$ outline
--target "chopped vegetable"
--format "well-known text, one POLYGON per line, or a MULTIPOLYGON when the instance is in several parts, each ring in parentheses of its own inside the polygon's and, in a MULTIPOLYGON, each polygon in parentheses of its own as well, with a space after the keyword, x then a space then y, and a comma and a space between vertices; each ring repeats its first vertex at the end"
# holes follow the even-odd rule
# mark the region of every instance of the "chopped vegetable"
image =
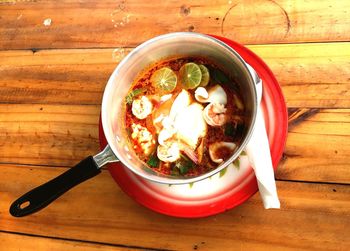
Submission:
POLYGON ((180 174, 179 169, 177 167, 173 167, 175 168, 172 168, 171 173, 171 175, 175 176, 179 176, 180 174))
POLYGON ((196 164, 198 164, 199 163, 198 154, 192 150, 188 148, 184 149, 184 152, 188 158, 196 164))
POLYGON ((157 156, 156 153, 153 153, 147 162, 148 165, 155 168, 159 166, 159 163, 160 161, 157 156))
POLYGON ((244 106, 240 99, 235 95, 233 95, 234 101, 236 106, 239 110, 243 110, 244 108, 244 106))
POLYGON ((185 155, 180 153, 180 156, 183 160, 188 161, 192 161, 185 155))
POLYGON ((175 163, 175 167, 179 170, 180 174, 186 174, 194 165, 192 161, 183 155, 181 153, 181 158, 175 163))
POLYGON ((236 135, 243 135, 245 127, 243 123, 242 121, 242 123, 238 123, 236 127, 236 135))
POLYGON ((201 163, 203 158, 205 148, 204 150, 204 138, 202 138, 201 142, 197 149, 198 159, 198 163, 201 163))
POLYGON ((228 77, 220 70, 213 68, 208 69, 210 70, 210 75, 212 79, 215 83, 224 84, 229 82, 230 81, 228 77))
POLYGON ((224 132, 226 136, 230 136, 231 137, 235 136, 235 129, 233 125, 231 124, 233 123, 229 123, 225 124, 225 130, 224 132))
POLYGON ((125 100, 127 104, 131 105, 135 97, 145 92, 146 90, 143 88, 138 88, 140 89, 135 89, 130 92, 126 97, 125 100))

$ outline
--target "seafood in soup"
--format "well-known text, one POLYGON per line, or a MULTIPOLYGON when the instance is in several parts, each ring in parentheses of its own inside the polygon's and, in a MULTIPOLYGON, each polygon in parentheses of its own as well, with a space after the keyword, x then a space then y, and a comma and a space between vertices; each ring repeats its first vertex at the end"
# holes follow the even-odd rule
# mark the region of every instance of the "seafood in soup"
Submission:
POLYGON ((134 81, 125 99, 126 107, 125 123, 132 148, 140 159, 156 172, 169 175, 191 177, 198 176, 214 169, 230 158, 243 138, 245 108, 239 88, 235 81, 218 66, 208 59, 199 57, 178 57, 160 61, 148 67, 134 81))

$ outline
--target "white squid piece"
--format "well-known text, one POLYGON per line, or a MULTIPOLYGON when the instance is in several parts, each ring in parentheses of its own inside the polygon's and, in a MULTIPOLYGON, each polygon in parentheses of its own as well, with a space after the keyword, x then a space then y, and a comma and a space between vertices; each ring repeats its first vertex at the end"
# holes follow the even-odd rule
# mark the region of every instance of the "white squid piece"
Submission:
POLYGON ((209 154, 212 161, 216 163, 221 163, 225 160, 226 160, 233 154, 235 149, 236 149, 236 144, 231 142, 218 142, 211 144, 209 147, 209 154))
POLYGON ((195 98, 198 102, 205 103, 217 103, 225 105, 227 104, 227 95, 224 89, 219 85, 215 85, 214 87, 210 88, 210 90, 208 92, 205 88, 201 87, 198 87, 195 92, 195 98))
POLYGON ((175 99, 172 105, 169 116, 170 119, 174 120, 177 114, 183 110, 185 108, 190 105, 191 101, 191 95, 188 91, 184 90, 182 90, 175 99))
POLYGON ((175 119, 174 126, 177 131, 177 138, 182 141, 187 145, 193 150, 197 148, 200 142, 200 139, 206 135, 207 131, 207 125, 205 122, 202 114, 203 110, 203 106, 195 102, 188 106, 183 109, 177 115, 175 119))

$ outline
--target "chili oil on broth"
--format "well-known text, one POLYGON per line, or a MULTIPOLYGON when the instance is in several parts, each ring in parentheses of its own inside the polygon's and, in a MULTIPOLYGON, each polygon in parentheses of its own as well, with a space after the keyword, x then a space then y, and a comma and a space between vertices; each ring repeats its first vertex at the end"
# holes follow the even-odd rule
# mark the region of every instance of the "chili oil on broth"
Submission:
MULTIPOLYGON (((135 79, 129 91, 129 94, 134 92, 138 95, 132 96, 132 101, 138 100, 144 96, 148 97, 153 106, 151 114, 142 119, 137 118, 133 113, 132 108, 132 103, 126 103, 125 111, 125 124, 131 148, 135 151, 136 155, 152 170, 162 174, 186 177, 196 177, 212 170, 216 168, 233 154, 234 150, 228 151, 224 148, 219 149, 216 153, 218 158, 224 158, 220 164, 213 161, 209 153, 209 147, 219 142, 232 142, 237 146, 242 142, 245 125, 245 112, 238 84, 216 64, 206 58, 198 57, 189 57, 179 56, 159 61, 144 69, 135 79), (225 114, 227 122, 220 126, 215 127, 207 125, 206 135, 202 139, 197 145, 196 152, 201 146, 203 154, 200 162, 196 163, 181 149, 180 158, 173 162, 162 162, 157 156, 158 138, 158 134, 153 115, 162 104, 161 97, 170 93, 172 96, 170 100, 166 101, 172 105, 174 100, 183 89, 182 83, 180 83, 178 75, 181 67, 187 63, 193 63, 199 65, 203 65, 208 68, 210 77, 207 85, 204 89, 209 90, 218 84, 225 92, 227 97, 226 110, 225 114), (151 80, 154 73, 165 67, 169 68, 177 75, 177 83, 175 89, 171 92, 162 91, 155 87, 151 80), (132 137, 134 131, 132 125, 138 125, 142 128, 146 128, 152 137, 153 142, 148 148, 147 154, 144 152, 140 142, 132 137)), ((197 102, 194 96, 198 87, 193 89, 187 90, 192 98, 192 103, 197 102)), ((210 103, 201 103, 203 110, 210 103)))

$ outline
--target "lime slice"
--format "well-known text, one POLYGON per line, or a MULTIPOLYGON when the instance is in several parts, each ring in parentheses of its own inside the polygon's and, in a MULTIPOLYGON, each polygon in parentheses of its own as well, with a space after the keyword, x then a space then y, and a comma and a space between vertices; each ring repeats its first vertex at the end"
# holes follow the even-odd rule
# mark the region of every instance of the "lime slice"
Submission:
POLYGON ((177 77, 173 70, 167 67, 164 67, 154 72, 151 78, 151 81, 155 87, 162 90, 167 92, 171 92, 175 89, 177 82, 177 77))
POLYGON ((199 86, 204 87, 208 85, 210 77, 209 72, 209 71, 206 66, 202 65, 199 65, 200 71, 201 69, 202 76, 201 81, 199 85, 199 86))
POLYGON ((185 89, 193 89, 195 88, 201 83, 202 75, 200 67, 197 64, 193 63, 186 63, 180 68, 179 73, 179 77, 181 82, 185 89))

